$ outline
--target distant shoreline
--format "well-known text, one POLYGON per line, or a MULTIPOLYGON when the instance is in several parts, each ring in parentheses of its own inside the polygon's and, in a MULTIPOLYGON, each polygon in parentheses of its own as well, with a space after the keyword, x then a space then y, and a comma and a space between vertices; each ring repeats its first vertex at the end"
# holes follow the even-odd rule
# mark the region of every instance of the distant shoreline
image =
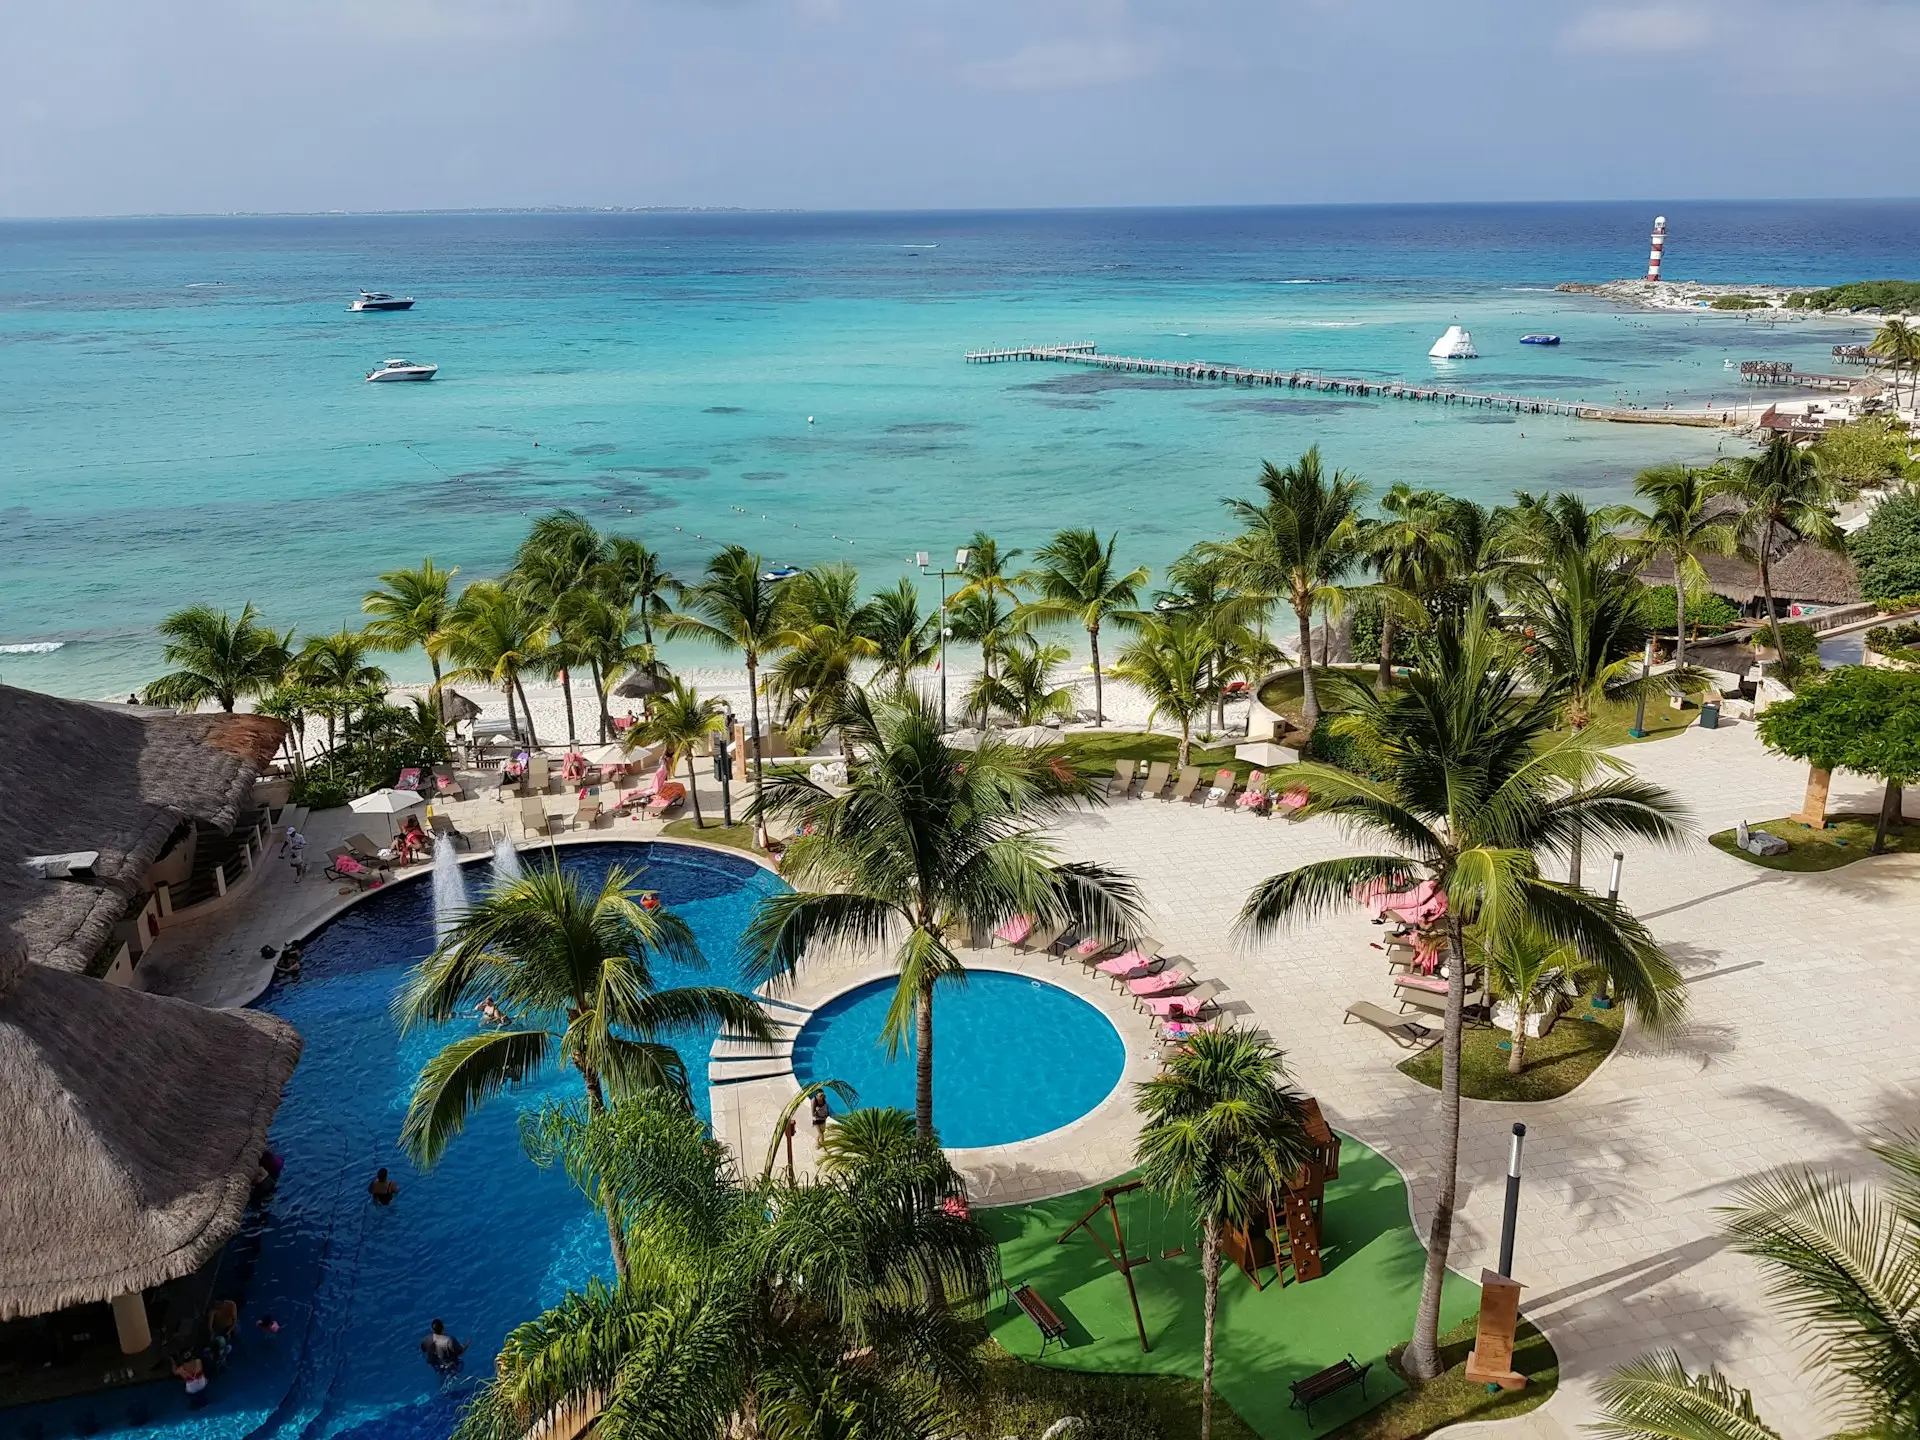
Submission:
POLYGON ((1701 311, 1730 315, 1765 313, 1768 319, 1816 320, 1832 324, 1874 329, 1884 316, 1839 310, 1788 309, 1789 297, 1811 294, 1826 287, 1769 283, 1735 283, 1632 279, 1620 279, 1601 283, 1565 282, 1554 286, 1558 293, 1588 294, 1638 309, 1669 311, 1701 311), (1752 300, 1753 305, 1714 307, 1713 300, 1738 298, 1752 300))

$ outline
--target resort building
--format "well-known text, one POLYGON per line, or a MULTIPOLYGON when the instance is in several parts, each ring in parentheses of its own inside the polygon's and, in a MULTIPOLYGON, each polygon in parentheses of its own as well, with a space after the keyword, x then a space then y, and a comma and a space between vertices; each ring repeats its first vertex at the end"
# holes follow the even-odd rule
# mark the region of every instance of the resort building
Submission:
POLYGON ((188 882, 204 836, 225 844, 249 806, 255 779, 283 738, 279 722, 251 715, 186 716, 75 702, 0 686, 0 780, 8 798, 0 810, 0 1153, 7 1155, 0 1202, 0 1404, 157 1377, 204 1322, 220 1252, 238 1228, 261 1167, 267 1129, 302 1048, 298 1034, 278 1018, 250 1010, 218 1011, 134 989, 135 928, 143 950, 159 932, 151 907, 184 852, 188 882))

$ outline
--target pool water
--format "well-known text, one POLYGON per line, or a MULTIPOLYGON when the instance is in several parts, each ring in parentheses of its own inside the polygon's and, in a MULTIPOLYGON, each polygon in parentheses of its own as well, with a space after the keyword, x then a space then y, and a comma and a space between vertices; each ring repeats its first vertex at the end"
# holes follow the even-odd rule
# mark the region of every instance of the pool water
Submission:
MULTIPOLYGON (((1095 1006, 1056 985, 1001 971, 971 970, 965 984, 941 984, 934 992, 934 1119, 941 1141, 951 1148, 988 1146, 1033 1138, 1065 1126, 1096 1108, 1120 1082, 1126 1047, 1115 1027, 1095 1006)), ((861 1105, 914 1109, 914 1046, 909 1039, 890 1060, 880 1036, 896 983, 883 978, 838 996, 817 1009, 796 1038, 793 1053, 794 1072, 805 1083, 834 1078, 855 1086, 861 1105)))
MULTIPOLYGON (((560 1173, 535 1167, 520 1147, 517 1116, 545 1101, 579 1097, 578 1075, 549 1070, 541 1082, 483 1104, 431 1173, 416 1171, 395 1144, 417 1070, 448 1038, 472 1031, 474 1021, 400 1038, 388 1012, 393 993, 410 965, 432 948, 431 888, 423 879, 378 891, 323 929, 306 945, 302 980, 275 987, 257 1003, 295 1024, 306 1044, 270 1135, 286 1169, 270 1205, 253 1212, 226 1257, 221 1291, 243 1301, 237 1353, 193 1411, 177 1383, 135 1387, 55 1404, 0 1411, 0 1440, 102 1435, 190 1440, 319 1440, 347 1434, 368 1440, 440 1440, 452 1430, 464 1394, 489 1367, 507 1331, 597 1273, 610 1273, 604 1224, 560 1173), (416 1348, 435 1316, 472 1347, 466 1376, 442 1387, 416 1348), (379 1166, 388 1167, 401 1192, 390 1208, 371 1204, 364 1188, 379 1166), (261 1334, 255 1322, 269 1313, 281 1323, 279 1334, 261 1334)), ((596 884, 612 864, 645 867, 645 884, 691 925, 710 966, 704 973, 657 965, 657 984, 710 983, 740 988, 736 944, 759 899, 781 883, 749 860, 684 846, 614 843, 562 850, 563 867, 596 884)), ((709 1031, 676 1037, 704 1115, 709 1031)), ((463 867, 474 893, 490 880, 489 866, 463 867)))

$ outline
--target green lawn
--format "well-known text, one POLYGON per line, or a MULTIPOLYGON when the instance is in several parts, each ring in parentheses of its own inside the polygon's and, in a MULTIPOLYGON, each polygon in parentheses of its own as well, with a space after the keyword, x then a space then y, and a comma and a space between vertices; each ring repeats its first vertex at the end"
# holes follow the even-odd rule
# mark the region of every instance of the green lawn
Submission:
MULTIPOLYGON (((1463 1036, 1461 1079, 1462 1095, 1473 1099, 1525 1102, 1548 1100, 1567 1094, 1585 1080, 1616 1046, 1625 1016, 1621 1005, 1597 1010, 1584 996, 1576 999, 1546 1037, 1529 1038, 1523 1053, 1524 1069, 1519 1075, 1508 1074, 1509 1052, 1499 1047, 1511 1039, 1508 1031, 1483 1025, 1468 1027, 1463 1036)), ((1441 1049, 1438 1043, 1399 1064, 1400 1071, 1432 1089, 1440 1087, 1441 1049)))
POLYGON ((757 854, 762 853, 754 843, 753 827, 741 823, 726 828, 718 817, 709 817, 704 827, 698 827, 692 815, 666 823, 661 833, 665 839, 695 839, 705 843, 739 849, 757 854))
MULTIPOLYGON (((1126 758, 1147 762, 1162 761, 1172 764, 1178 759, 1178 735, 1115 731, 1075 731, 1066 733, 1060 749, 1067 758, 1080 767, 1111 775, 1116 760, 1126 758)), ((1196 735, 1190 754, 1190 763, 1202 767, 1208 778, 1220 768, 1232 768, 1242 782, 1254 766, 1236 759, 1233 752, 1236 741, 1205 749, 1196 735)))
POLYGON ((1474 1342, 1475 1323, 1470 1319, 1441 1334, 1442 1354, 1449 1368, 1434 1380, 1421 1385, 1413 1382, 1387 1402, 1338 1428, 1327 1440, 1417 1440, 1456 1422, 1507 1419, 1538 1407, 1553 1394, 1558 1378, 1558 1358, 1547 1338, 1523 1318, 1516 1330, 1513 1366, 1531 1382, 1521 1391, 1489 1390, 1484 1384, 1467 1380, 1464 1371, 1466 1357, 1474 1342))
MULTIPOLYGON (((1397 1171, 1369 1147, 1343 1136, 1341 1175, 1328 1186, 1323 1234, 1324 1276, 1306 1284, 1275 1285, 1268 1269, 1263 1292, 1230 1264, 1223 1275, 1216 1350, 1218 1395, 1264 1440, 1304 1440, 1389 1399, 1406 1388, 1384 1359, 1411 1331, 1426 1252, 1409 1224, 1406 1191, 1397 1171), (1375 1363, 1364 1399, 1356 1387, 1315 1407, 1312 1428, 1291 1404, 1287 1384, 1349 1355, 1375 1363)), ((1123 1278, 1084 1230, 1062 1245, 1057 1237, 1099 1198, 1096 1189, 1030 1205, 982 1211, 982 1219, 1000 1242, 1002 1272, 1011 1283, 1030 1282, 1068 1326, 1067 1348, 1052 1347, 1041 1364, 1072 1372, 1199 1377, 1203 1295, 1197 1234, 1190 1218, 1142 1190, 1119 1200, 1129 1253, 1152 1257, 1133 1274, 1152 1351, 1141 1352, 1123 1278)), ((1036 1359, 1041 1337, 1018 1309, 992 1315, 993 1337, 1004 1349, 1025 1359, 1036 1359)), ((1443 1325, 1452 1327, 1475 1314, 1478 1287, 1450 1273, 1443 1299, 1443 1325)), ((1168 1430, 1169 1440, 1194 1431, 1168 1430)))
MULTIPOLYGON (((1791 847, 1783 856, 1759 856, 1737 848, 1734 829, 1709 835, 1709 844, 1755 866, 1779 871, 1810 872, 1832 870, 1870 857, 1877 816, 1873 813, 1830 813, 1826 830, 1815 830, 1801 821, 1782 818, 1749 826, 1782 837, 1791 847)), ((1920 853, 1920 822, 1907 822, 1888 827, 1885 853, 1920 853)))

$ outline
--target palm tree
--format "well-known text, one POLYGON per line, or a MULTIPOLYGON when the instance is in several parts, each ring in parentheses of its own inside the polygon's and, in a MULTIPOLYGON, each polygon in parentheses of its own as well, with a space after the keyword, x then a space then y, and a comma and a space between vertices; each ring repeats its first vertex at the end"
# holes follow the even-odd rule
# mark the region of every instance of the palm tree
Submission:
POLYGON ((1450 579, 1459 564, 1460 544, 1446 526, 1449 498, 1440 492, 1414 489, 1398 482, 1380 500, 1381 517, 1365 528, 1364 547, 1383 588, 1377 684, 1383 690, 1392 684, 1394 624, 1403 612, 1424 619, 1423 601, 1450 579))
POLYGON ((1151 703, 1148 726, 1162 714, 1177 722, 1181 731, 1179 766, 1188 765, 1193 721, 1207 714, 1220 692, 1215 667, 1218 649, 1214 636, 1202 621, 1176 612, 1168 617, 1148 619, 1141 624, 1137 638, 1122 651, 1112 673, 1133 683, 1151 703))
POLYGON ((507 586, 524 594, 540 615, 547 633, 541 664, 548 674, 561 680, 570 747, 577 742, 577 730, 571 682, 572 669, 586 661, 586 654, 566 625, 568 600, 574 592, 591 589, 608 555, 605 545, 589 521, 576 512, 562 509, 540 517, 516 553, 514 567, 506 579, 507 586))
POLYGON ((383 691, 389 681, 386 672, 367 658, 375 645, 365 633, 343 629, 328 636, 309 636, 291 661, 292 678, 324 700, 328 724, 328 750, 334 749, 336 716, 342 716, 351 722, 354 698, 367 691, 383 691))
POLYGON ((1883 320, 1868 348, 1869 353, 1885 360, 1894 377, 1896 400, 1899 392, 1899 380, 1903 371, 1908 375, 1911 391, 1920 395, 1920 330, 1909 324, 1904 317, 1896 316, 1883 320))
POLYGON ((781 721, 793 737, 795 753, 806 753, 814 737, 825 732, 829 716, 836 712, 852 682, 855 663, 881 653, 879 645, 869 637, 870 613, 858 598, 859 578, 854 566, 841 562, 814 567, 784 583, 780 590, 782 627, 773 642, 786 651, 768 672, 769 701, 778 707, 781 721))
POLYGON ((1827 549, 1839 549, 1843 539, 1832 517, 1832 488, 1820 472, 1814 452, 1797 447, 1788 435, 1776 435, 1761 454, 1737 460, 1727 491, 1744 507, 1737 526, 1742 551, 1757 563, 1775 654, 1785 656, 1771 582, 1771 568, 1776 543, 1791 537, 1827 549))
POLYGON ((1018 549, 1002 550, 995 538, 982 531, 976 531, 963 548, 967 551, 968 559, 960 569, 967 582, 951 598, 953 602, 972 595, 997 596, 1010 602, 1017 602, 1020 579, 1010 572, 1013 564, 1024 552, 1018 549))
POLYGON ((639 725, 629 729, 624 743, 628 746, 660 744, 667 747, 664 759, 669 776, 676 756, 684 756, 689 794, 698 830, 704 828, 694 764, 695 751, 702 739, 727 728, 722 700, 701 698, 697 690, 673 676, 669 692, 655 698, 650 716, 639 725))
POLYGON ((1190 1207, 1201 1228, 1204 1298, 1201 1440, 1210 1438, 1216 1320, 1223 1236, 1227 1226, 1246 1228, 1266 1221, 1269 1199, 1282 1193, 1289 1179, 1315 1155, 1299 1093, 1288 1083, 1284 1057, 1263 1031, 1234 1029, 1196 1033, 1172 1052, 1159 1075, 1135 1087, 1143 1122, 1135 1158, 1147 1185, 1170 1201, 1190 1207))
POLYGON ((1732 517, 1718 511, 1714 503, 1725 489, 1727 476, 1718 467, 1704 470, 1676 463, 1645 469, 1635 478, 1635 493, 1648 505, 1645 510, 1630 508, 1623 512, 1625 520, 1639 531, 1627 544, 1637 560, 1667 559, 1673 567, 1676 608, 1675 669, 1684 669, 1687 637, 1686 604, 1688 597, 1706 594, 1709 582, 1702 559, 1732 554, 1737 544, 1732 517))
POLYGON ((830 1127, 828 1154, 815 1179, 746 1181, 696 1115, 644 1094, 594 1116, 572 1107, 544 1112, 533 1132, 538 1154, 562 1166, 586 1194, 620 1214, 636 1264, 623 1284, 593 1283, 509 1334, 491 1379, 480 1386, 456 1433, 458 1440, 518 1440, 556 1412, 591 1417, 601 1440, 719 1440, 751 1434, 771 1440, 931 1440, 956 1433, 945 1393, 977 1384, 981 1309, 998 1282, 995 1242, 965 1206, 965 1191, 935 1143, 918 1139, 901 1112, 863 1111, 830 1127))
POLYGON ((756 804, 764 789, 758 702, 759 698, 758 668, 763 656, 776 648, 785 625, 774 582, 766 580, 762 560, 738 546, 728 546, 710 560, 700 582, 680 588, 684 610, 663 616, 662 627, 668 634, 692 637, 741 652, 747 670, 756 804))
POLYGON ((1116 561, 1117 534, 1102 543, 1095 529, 1064 529, 1035 554, 1036 567, 1020 577, 1020 583, 1034 590, 1036 598, 1020 606, 1015 615, 1024 623, 1080 622, 1089 636, 1095 697, 1096 726, 1104 723, 1098 634, 1105 619, 1134 610, 1138 589, 1146 584, 1150 574, 1144 566, 1122 573, 1116 561))
POLYGON ((1225 728, 1226 685, 1233 680, 1252 680, 1268 672, 1282 657, 1276 647, 1264 639, 1264 621, 1272 599, 1240 590, 1228 582, 1228 562, 1216 547, 1196 544, 1167 567, 1167 588, 1156 594, 1154 615, 1179 614, 1202 626, 1211 647, 1206 674, 1215 692, 1219 726, 1225 728))
POLYGON ((659 555, 638 540, 622 536, 607 537, 600 573, 596 577, 596 587, 618 609, 632 611, 641 629, 643 643, 650 646, 654 643, 653 626, 671 612, 670 598, 680 594, 680 583, 664 567, 659 555))
POLYGON ((380 587, 367 592, 362 601, 362 612, 372 616, 363 633, 375 646, 398 654, 418 645, 427 654, 433 674, 433 696, 438 699, 442 683, 441 662, 448 643, 448 631, 452 614, 451 581, 459 569, 440 570, 428 556, 417 569, 397 569, 380 574, 380 587))
POLYGON ((174 670, 150 683, 143 693, 148 704, 192 710, 211 700, 230 714, 239 698, 262 693, 280 682, 289 665, 292 630, 283 636, 258 623, 258 611, 248 602, 237 617, 201 604, 167 615, 157 629, 166 642, 162 656, 174 670))
POLYGON ((526 718, 526 734, 530 747, 539 748, 533 718, 520 678, 524 671, 540 667, 546 643, 546 620, 524 594, 494 582, 481 581, 467 586, 456 602, 449 626, 448 655, 459 666, 448 678, 492 685, 502 690, 507 699, 509 726, 517 728, 514 705, 517 694, 526 718))
POLYGON ((1589 507, 1579 495, 1571 492, 1538 495, 1517 491, 1514 504, 1497 512, 1494 546, 1507 563, 1502 572, 1528 565, 1555 567, 1569 557, 1584 557, 1613 568, 1630 560, 1627 540, 1618 528, 1633 517, 1629 506, 1589 507))
POLYGON ((1682 835, 1678 805, 1663 789, 1628 778, 1620 762, 1595 749, 1585 734, 1552 735, 1565 707, 1564 695, 1550 686, 1533 694, 1479 602, 1459 621, 1443 618, 1429 640, 1427 661, 1409 677, 1406 688, 1385 694, 1344 675, 1330 681, 1342 692, 1340 726, 1370 752, 1382 778, 1370 779, 1324 765, 1303 762, 1289 776, 1311 795, 1310 810, 1343 819, 1355 833, 1389 842, 1389 851, 1313 862, 1261 882, 1244 904, 1239 923, 1250 937, 1270 936, 1281 927, 1354 902, 1355 888, 1381 881, 1398 887, 1423 877, 1433 880, 1448 904, 1440 925, 1448 955, 1448 987, 1442 1044, 1440 1184, 1427 1241, 1427 1264, 1409 1364, 1423 1380, 1439 1373, 1439 1306, 1456 1200, 1467 928, 1487 919, 1500 927, 1529 925, 1574 950, 1651 1026, 1669 1022, 1685 1004, 1677 973, 1641 923, 1613 902, 1543 878, 1540 856, 1565 852, 1575 824, 1590 835, 1678 843, 1682 835), (1612 777, 1588 784, 1603 769, 1612 777))
MULTIPOLYGON (((656 988, 652 967, 660 960, 688 969, 705 965, 686 921, 664 909, 643 908, 639 872, 615 864, 595 889, 555 863, 533 865, 522 879, 497 882, 459 918, 433 952, 416 966, 395 998, 395 1014, 403 1033, 469 1014, 478 997, 493 996, 513 1022, 451 1041, 428 1061, 418 1077, 401 1132, 401 1144, 420 1165, 432 1166, 479 1105, 505 1088, 519 1086, 554 1061, 579 1072, 591 1113, 603 1112, 608 1101, 648 1089, 666 1089, 685 1102, 689 1086, 683 1059, 664 1037, 681 1028, 716 1023, 753 1038, 771 1041, 775 1031, 756 998, 724 987, 656 988)), ((616 1268, 627 1273, 625 1244, 617 1213, 606 1208, 616 1268)))
MULTIPOLYGON (((1920 1307, 1915 1304, 1914 1277, 1920 1273, 1920 1138, 1905 1133, 1870 1147, 1888 1171, 1882 1183, 1857 1190, 1835 1175, 1800 1169, 1772 1173, 1741 1185, 1723 1212, 1733 1248, 1757 1260, 1768 1279, 1769 1296, 1817 1339, 1810 1362, 1826 1372, 1828 1411, 1848 1435, 1890 1437, 1920 1435, 1920 1307)), ((1655 1352, 1613 1372, 1597 1386, 1605 1421, 1591 1428, 1612 1440, 1778 1440, 1744 1390, 1737 1390, 1715 1369, 1693 1376, 1673 1352, 1655 1352)))
POLYGON ((1484 963, 1491 991, 1513 1008, 1508 1070, 1512 1075, 1523 1072, 1528 1023, 1534 1016, 1546 1013, 1561 1000, 1578 994, 1578 957, 1571 949, 1535 931, 1524 929, 1497 935, 1490 944, 1475 936, 1476 949, 1484 963))
POLYGON ((1016 611, 1002 596, 982 590, 972 590, 950 599, 946 617, 954 639, 980 645, 983 678, 993 678, 995 661, 1022 632, 1015 618, 1016 611))
POLYGON ((764 899, 741 944, 751 971, 763 978, 791 977, 811 950, 890 948, 899 979, 882 1035, 895 1051, 911 1037, 916 1059, 916 1120, 923 1135, 933 1134, 934 991, 937 985, 964 982, 965 972, 948 936, 986 931, 1021 913, 1041 923, 1076 923, 1093 933, 1114 936, 1135 932, 1140 911, 1133 882, 1097 862, 1061 862, 1043 827, 1069 808, 1104 796, 1100 780, 1055 764, 1051 756, 984 739, 977 751, 956 750, 942 739, 937 701, 909 690, 879 696, 855 690, 836 722, 851 733, 863 757, 850 770, 848 790, 837 797, 799 773, 777 776, 753 805, 756 817, 785 816, 797 822, 801 833, 788 844, 781 870, 796 888, 764 899))
POLYGON ((919 591, 911 579, 903 577, 892 588, 877 592, 865 606, 864 634, 874 644, 879 660, 872 682, 877 685, 907 685, 912 674, 930 664, 939 651, 939 615, 921 615, 919 591))
POLYGON ((1033 726, 1060 722, 1072 717, 1076 705, 1072 686, 1057 684, 1057 671, 1071 659, 1067 647, 1059 643, 1040 644, 1029 635, 1018 635, 999 651, 1002 663, 999 675, 984 673, 971 685, 962 703, 966 713, 984 725, 997 710, 1018 726, 1033 726))
POLYGON ((1362 539, 1360 508, 1366 492, 1360 481, 1342 470, 1326 476, 1317 445, 1283 469, 1265 462, 1259 480, 1261 500, 1230 499, 1225 502, 1242 527, 1242 534, 1214 549, 1227 561, 1227 579, 1245 592, 1287 601, 1298 622, 1303 690, 1303 725, 1311 734, 1321 714, 1310 635, 1314 611, 1321 606, 1336 614, 1344 597, 1337 578, 1358 555, 1362 539))
POLYGON ((637 620, 634 612, 596 590, 574 589, 564 596, 559 608, 560 629, 569 653, 588 664, 596 698, 599 741, 606 743, 612 728, 606 692, 626 671, 648 667, 656 661, 653 645, 631 639, 637 620))

